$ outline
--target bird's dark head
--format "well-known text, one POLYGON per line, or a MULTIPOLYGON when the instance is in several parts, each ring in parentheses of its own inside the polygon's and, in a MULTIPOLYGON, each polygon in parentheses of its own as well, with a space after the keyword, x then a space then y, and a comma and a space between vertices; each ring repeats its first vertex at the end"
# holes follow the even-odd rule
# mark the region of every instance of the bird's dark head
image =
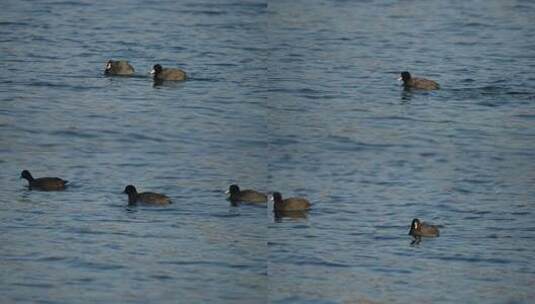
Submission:
POLYGON ((282 196, 280 192, 275 192, 271 195, 273 195, 273 200, 275 203, 279 203, 282 202, 282 196))
POLYGON ((127 185, 124 190, 123 193, 130 195, 135 194, 137 194, 137 192, 136 188, 132 185, 127 185))
POLYGON ((156 75, 162 72, 163 69, 161 65, 159 64, 155 64, 157 65, 154 65, 152 70, 151 73, 152 75, 156 75))
POLYGON ((238 185, 234 184, 233 184, 229 186, 229 190, 226 192, 231 195, 236 194, 238 194, 240 191, 240 189, 238 185))
POLYGON ((112 68, 112 66, 114 62, 111 60, 109 60, 106 65, 105 67, 105 71, 104 71, 106 74, 110 72, 112 68))
POLYGON ((31 174, 28 170, 23 170, 21 173, 20 177, 21 179, 23 178, 29 181, 33 180, 33 178, 31 174))
POLYGON ((420 222, 419 219, 416 218, 412 220, 411 226, 409 234, 411 234, 412 231, 417 230, 418 230, 420 226, 420 222))
POLYGON ((400 80, 402 80, 404 82, 406 82, 410 80, 411 79, 411 75, 408 71, 405 71, 401 72, 401 74, 400 80))

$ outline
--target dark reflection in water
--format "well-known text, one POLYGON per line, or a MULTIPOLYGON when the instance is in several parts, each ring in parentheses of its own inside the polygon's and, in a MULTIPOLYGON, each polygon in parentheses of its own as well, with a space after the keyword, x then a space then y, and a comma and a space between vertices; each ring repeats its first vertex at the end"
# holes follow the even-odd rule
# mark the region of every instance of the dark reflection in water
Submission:
POLYGON ((401 92, 401 102, 403 103, 410 102, 413 94, 411 90, 407 88, 403 88, 403 90, 401 92))
POLYGON ((153 79, 153 87, 155 88, 163 86, 170 88, 174 88, 179 89, 185 85, 187 81, 191 81, 190 80, 180 81, 169 81, 159 80, 155 79, 154 81, 153 79))
POLYGON ((282 222, 285 218, 292 219, 306 219, 308 216, 308 211, 275 211, 274 209, 273 214, 274 212, 274 217, 276 222, 282 222))

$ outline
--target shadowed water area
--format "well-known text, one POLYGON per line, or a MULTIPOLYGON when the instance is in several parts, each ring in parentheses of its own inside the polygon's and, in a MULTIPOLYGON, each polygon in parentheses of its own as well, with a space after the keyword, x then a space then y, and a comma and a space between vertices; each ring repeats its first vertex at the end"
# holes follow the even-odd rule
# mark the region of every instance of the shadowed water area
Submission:
POLYGON ((250 1, 7 1, 0 12, 0 135, 0 303, 203 303, 529 303, 535 295, 535 217, 535 3, 528 1, 250 1), (274 217, 271 206, 231 205, 223 193, 231 183, 265 192, 280 191, 284 197, 303 196, 313 203, 310 212, 274 217), (121 192, 127 184, 168 195, 174 203, 166 207, 127 206, 127 196, 121 192), (21 170, 29 169, 35 177, 57 176, 71 181, 64 192, 27 191, 27 181, 19 179, 21 170), (441 236, 410 246, 409 225, 414 217, 439 225, 441 236), (397 79, 403 70, 439 82, 440 91, 404 91, 397 79), (155 85, 148 73, 154 64, 186 70, 189 81, 155 85), (103 70, 108 59, 126 59, 137 69, 134 77, 104 77, 103 70))

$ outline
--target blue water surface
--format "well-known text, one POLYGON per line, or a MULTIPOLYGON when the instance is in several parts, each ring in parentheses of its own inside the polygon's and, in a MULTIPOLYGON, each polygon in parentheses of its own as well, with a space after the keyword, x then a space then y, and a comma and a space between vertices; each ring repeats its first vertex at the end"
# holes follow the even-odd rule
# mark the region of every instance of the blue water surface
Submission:
POLYGON ((344 1, 340 0, 286 1, 21 1, 3 2, 0 18, 0 230, 0 303, 513 303, 530 303, 535 296, 535 187, 535 4, 531 1, 344 1), (279 191, 285 196, 305 196, 313 203, 310 213, 274 218, 270 206, 230 206, 223 192, 232 183, 266 192, 279 191), (165 193, 175 201, 170 207, 127 207, 127 196, 121 193, 127 184, 134 184, 139 190, 165 193), (59 176, 71 182, 65 192, 29 192, 19 174, 25 168, 37 176, 59 176), (411 247, 407 232, 414 216, 441 226, 441 236, 411 247), (438 81, 443 89, 430 92, 404 91, 396 80, 402 70, 438 81), (186 70, 191 80, 155 86, 148 73, 155 63, 186 70), (137 69, 135 77, 105 77, 102 72, 108 59, 126 59, 137 69))

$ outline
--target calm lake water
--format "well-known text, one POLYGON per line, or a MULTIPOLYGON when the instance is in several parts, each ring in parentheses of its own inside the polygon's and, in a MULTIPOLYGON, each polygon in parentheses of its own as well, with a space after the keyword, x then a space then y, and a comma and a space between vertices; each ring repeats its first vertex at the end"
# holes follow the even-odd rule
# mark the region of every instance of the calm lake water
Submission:
POLYGON ((0 14, 0 198, 0 302, 5 303, 445 303, 530 303, 535 296, 535 61, 535 3, 531 1, 179 1, 22 1, 4 1, 0 14), (285 196, 306 196, 314 207, 305 217, 274 218, 271 207, 230 206, 223 193, 231 183, 263 191, 280 191, 285 196), (140 191, 155 191, 169 195, 176 203, 165 208, 127 207, 127 196, 121 193, 126 184, 135 184, 140 191), (72 182, 67 192, 29 192, 19 174, 25 168, 37 176, 59 176, 72 182), (431 92, 404 92, 397 80, 402 69, 440 82, 442 90, 431 92), (412 247, 407 232, 414 216, 441 226, 441 236, 412 247), (154 63, 187 70, 190 81, 154 86, 148 74, 154 63), (136 69, 136 77, 104 77, 102 73, 107 59, 127 59, 136 69))

